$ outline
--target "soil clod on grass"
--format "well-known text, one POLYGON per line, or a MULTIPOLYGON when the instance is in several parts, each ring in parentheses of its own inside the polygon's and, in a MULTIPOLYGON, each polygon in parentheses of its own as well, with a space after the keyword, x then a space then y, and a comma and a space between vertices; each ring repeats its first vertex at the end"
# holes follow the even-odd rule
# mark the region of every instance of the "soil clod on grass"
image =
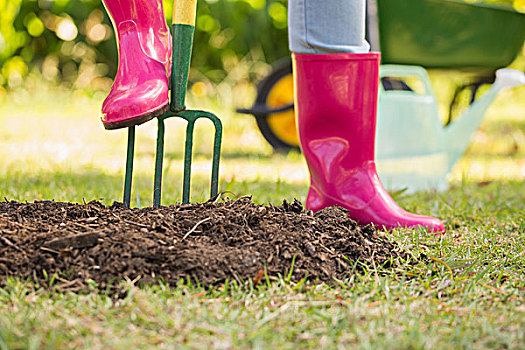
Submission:
POLYGON ((55 288, 66 290, 86 290, 93 281, 102 289, 116 290, 123 279, 137 280, 141 283, 154 283, 159 280, 174 286, 182 279, 195 281, 207 285, 216 285, 228 280, 236 280, 241 284, 251 279, 255 284, 267 276, 285 276, 297 281, 307 276, 310 281, 331 282, 344 279, 353 271, 360 270, 363 265, 384 266, 405 255, 397 245, 370 226, 360 227, 340 208, 328 208, 315 214, 305 210, 300 202, 285 202, 280 206, 254 204, 248 197, 216 203, 211 202, 165 207, 158 209, 149 208, 126 210, 118 202, 109 207, 95 201, 83 205, 46 201, 25 204, 14 202, 0 203, 0 285, 4 284, 9 275, 38 282, 40 286, 49 287, 51 278, 55 288))

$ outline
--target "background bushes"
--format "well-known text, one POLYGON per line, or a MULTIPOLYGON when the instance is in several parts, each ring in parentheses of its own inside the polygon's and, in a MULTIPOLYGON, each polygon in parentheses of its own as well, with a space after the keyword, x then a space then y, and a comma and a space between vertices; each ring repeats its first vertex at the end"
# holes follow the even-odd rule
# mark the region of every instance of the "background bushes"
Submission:
MULTIPOLYGON (((117 67, 116 47, 111 23, 100 0, 0 0, 0 87, 13 88, 20 86, 29 74, 40 75, 44 80, 61 84, 77 89, 108 90, 117 67)), ((287 0, 199 0, 191 80, 216 84, 222 82, 239 84, 257 81, 268 70, 268 65, 277 59, 288 55, 287 42, 287 0)), ((164 6, 167 19, 171 24, 172 0, 164 0, 164 6)), ((519 7, 525 5, 525 0, 496 0, 519 7)))
MULTIPOLYGON (((43 79, 82 89, 108 89, 117 67, 117 52, 111 23, 100 0, 0 0, 0 86, 15 88, 23 83, 25 77, 32 72, 41 75, 43 79)), ((192 75, 217 83, 224 80, 233 69, 243 60, 256 69, 245 79, 257 79, 257 62, 271 62, 288 54, 286 24, 286 0, 201 0, 198 4, 198 13, 192 66, 199 68, 192 75)), ((167 20, 171 24, 172 1, 164 1, 167 20)))

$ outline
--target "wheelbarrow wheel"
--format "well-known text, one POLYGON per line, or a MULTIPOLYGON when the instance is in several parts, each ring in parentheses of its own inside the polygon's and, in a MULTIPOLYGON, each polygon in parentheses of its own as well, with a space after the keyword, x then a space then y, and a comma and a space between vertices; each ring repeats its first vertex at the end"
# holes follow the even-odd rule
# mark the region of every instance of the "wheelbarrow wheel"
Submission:
POLYGON ((263 136, 276 152, 287 153, 292 150, 300 151, 293 107, 293 88, 292 65, 290 58, 286 58, 279 61, 274 65, 270 74, 259 83, 255 106, 265 106, 265 109, 260 110, 253 113, 256 118, 257 125, 263 136))

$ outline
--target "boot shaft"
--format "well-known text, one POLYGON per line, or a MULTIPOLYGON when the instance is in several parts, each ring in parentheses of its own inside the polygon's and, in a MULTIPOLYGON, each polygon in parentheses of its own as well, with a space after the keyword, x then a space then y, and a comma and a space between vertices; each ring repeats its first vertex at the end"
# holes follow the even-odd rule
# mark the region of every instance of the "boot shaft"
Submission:
MULTIPOLYGON (((127 21, 133 21, 137 28, 140 43, 145 54, 151 58, 163 63, 167 63, 169 59, 171 48, 170 35, 164 12, 162 0, 102 0, 112 21, 116 33, 118 33, 121 23, 127 21)), ((117 41, 119 36, 116 34, 117 41)))
POLYGON ((380 53, 337 53, 335 54, 293 54, 294 78, 298 132, 303 152, 307 158, 334 157, 344 160, 345 167, 351 168, 355 166, 359 166, 365 162, 374 160, 374 152, 379 76, 380 53))

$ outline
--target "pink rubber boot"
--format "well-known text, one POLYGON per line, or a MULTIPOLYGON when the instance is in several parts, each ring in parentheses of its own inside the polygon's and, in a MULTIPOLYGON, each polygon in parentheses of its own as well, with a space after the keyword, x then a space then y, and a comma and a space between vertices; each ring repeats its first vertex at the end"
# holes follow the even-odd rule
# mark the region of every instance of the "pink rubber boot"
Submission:
POLYGON ((423 226, 434 232, 444 232, 444 224, 436 218, 412 214, 400 208, 389 195, 381 183, 377 174, 374 159, 380 53, 336 53, 334 54, 293 54, 295 87, 295 106, 301 147, 310 171, 311 183, 306 204, 307 208, 314 211, 336 205, 349 210, 349 216, 361 224, 373 224, 386 228, 423 226))
POLYGON ((102 121, 106 129, 116 129, 141 124, 165 112, 168 108, 168 80, 167 76, 170 68, 171 44, 170 34, 163 11, 162 0, 103 0, 105 6, 112 19, 117 37, 119 60, 117 73, 111 90, 104 102, 102 108, 102 121))

